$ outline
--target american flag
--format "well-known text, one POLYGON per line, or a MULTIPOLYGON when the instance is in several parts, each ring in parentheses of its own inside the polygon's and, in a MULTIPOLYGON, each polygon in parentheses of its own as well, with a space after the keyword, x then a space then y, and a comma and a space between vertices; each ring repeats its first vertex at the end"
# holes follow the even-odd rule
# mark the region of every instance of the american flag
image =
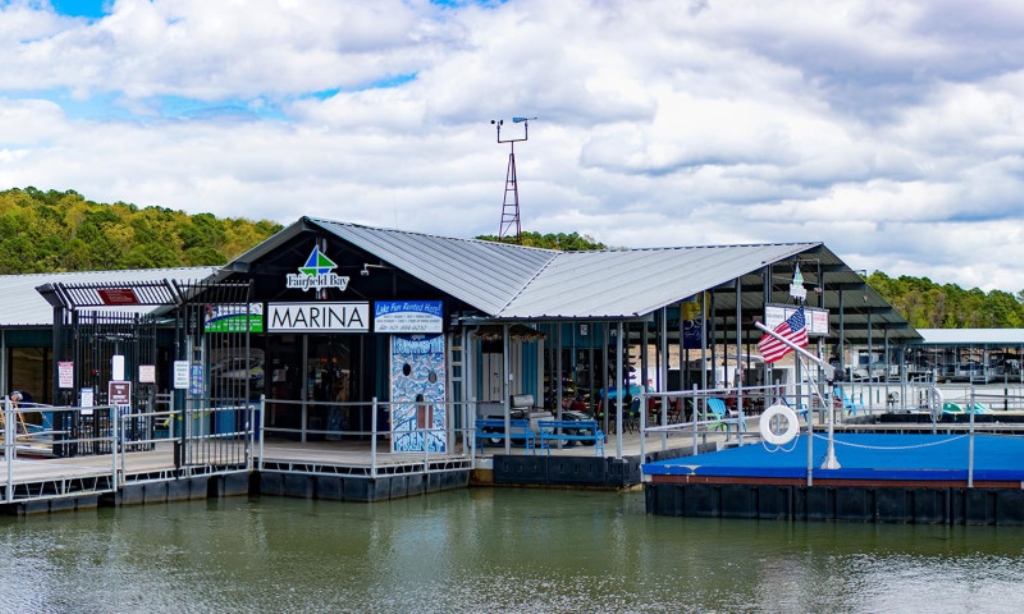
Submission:
MULTIPOLYGON (((808 336, 804 309, 802 305, 795 313, 774 328, 774 332, 799 347, 805 347, 808 343, 808 336)), ((790 347, 771 335, 765 334, 758 343, 758 348, 761 353, 765 363, 771 363, 776 361, 792 350, 790 347)))

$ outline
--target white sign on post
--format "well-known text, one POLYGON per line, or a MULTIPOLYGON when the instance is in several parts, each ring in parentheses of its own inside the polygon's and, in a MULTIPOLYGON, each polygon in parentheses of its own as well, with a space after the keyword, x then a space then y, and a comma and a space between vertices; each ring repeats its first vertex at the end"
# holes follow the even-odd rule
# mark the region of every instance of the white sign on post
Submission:
POLYGON ((58 384, 60 389, 71 389, 74 387, 73 382, 73 362, 62 362, 64 361, 58 363, 58 384))
POLYGON ((155 365, 139 365, 139 383, 156 383, 156 377, 155 373, 156 369, 155 365))
POLYGON ((112 355, 112 381, 125 381, 125 357, 122 355, 112 355))
POLYGON ((80 399, 81 397, 80 406, 83 408, 81 412, 82 415, 87 415, 91 416, 93 414, 94 400, 94 390, 91 388, 80 388, 80 399))
POLYGON ((173 385, 174 389, 181 390, 189 389, 189 362, 186 360, 175 360, 174 364, 173 385))

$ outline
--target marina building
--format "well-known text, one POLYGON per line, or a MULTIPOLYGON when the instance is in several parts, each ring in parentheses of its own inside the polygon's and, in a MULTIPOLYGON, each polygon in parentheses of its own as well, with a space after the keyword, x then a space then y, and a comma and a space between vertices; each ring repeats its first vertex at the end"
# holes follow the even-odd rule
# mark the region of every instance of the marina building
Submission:
MULTIPOLYGON (((51 404, 52 456, 73 459, 129 450, 167 453, 169 467, 140 473, 140 482, 238 474, 266 493, 372 500, 464 485, 481 468, 496 482, 583 483, 611 488, 638 483, 641 454, 627 442, 640 393, 735 387, 737 379, 797 395, 807 376, 795 365, 779 368, 756 362, 757 319, 773 325, 804 304, 813 347, 822 355, 846 356, 839 348, 873 344, 903 348, 923 338, 842 259, 818 242, 654 248, 566 252, 380 228, 305 217, 226 265, 217 268, 3 277, 0 284, 17 292, 18 300, 0 307, 4 390, 29 389, 39 403, 51 404), (529 442, 517 423, 568 419, 575 411, 595 420, 604 443, 582 455, 522 455, 529 442), (482 420, 502 422, 495 435, 481 439, 476 425, 482 420), (88 411, 99 406, 119 408, 109 413, 88 411)), ((732 397, 729 412, 755 416, 776 393, 732 397)), ((94 491, 123 488, 128 470, 123 469, 94 491)), ((7 486, 6 501, 17 504, 19 490, 7 486)), ((665 400, 662 415, 678 407, 665 400)))

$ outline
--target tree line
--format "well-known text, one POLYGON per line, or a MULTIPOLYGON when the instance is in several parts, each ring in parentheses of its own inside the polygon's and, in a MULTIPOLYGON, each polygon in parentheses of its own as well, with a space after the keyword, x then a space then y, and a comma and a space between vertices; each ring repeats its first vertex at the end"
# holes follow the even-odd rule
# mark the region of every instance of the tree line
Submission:
MULTIPOLYGON (((90 201, 75 191, 44 191, 30 187, 0 191, 0 274, 214 266, 223 265, 282 229, 278 223, 234 218, 220 219, 209 213, 190 214, 157 206, 142 207, 122 202, 103 204, 90 201)), ((927 278, 904 276, 894 278, 876 270, 865 280, 915 328, 1024 328, 1024 290, 1013 294, 1000 290, 964 289, 954 284, 938 284, 927 278)), ((607 249, 606 245, 585 234, 522 232, 521 245, 569 251, 607 249)), ((497 241, 497 236, 485 235, 476 238, 497 241)))
POLYGON ((165 268, 222 265, 280 230, 281 225, 268 221, 252 221, 240 218, 219 219, 210 213, 191 214, 155 206, 141 208, 127 203, 100 204, 87 200, 76 191, 43 191, 29 187, 0 191, 0 274, 165 268))
POLYGON ((1014 294, 1001 290, 984 291, 978 288, 966 290, 955 284, 937 284, 929 279, 904 276, 893 278, 880 271, 875 271, 865 280, 904 317, 914 328, 1015 328, 1024 327, 1024 290, 1014 294))

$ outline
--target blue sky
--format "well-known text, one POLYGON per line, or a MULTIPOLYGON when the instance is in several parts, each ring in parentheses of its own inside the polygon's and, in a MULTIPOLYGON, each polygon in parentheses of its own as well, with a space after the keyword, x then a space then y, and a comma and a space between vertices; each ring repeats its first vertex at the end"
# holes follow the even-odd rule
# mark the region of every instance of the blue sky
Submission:
POLYGON ((55 12, 60 14, 78 17, 99 18, 109 13, 109 8, 112 4, 114 0, 50 0, 55 12))
POLYGON ((1024 274, 1012 256, 1024 247, 1024 7, 1010 1, 898 0, 659 1, 655 0, 531 0, 434 2, 427 0, 122 0, 96 1, 0 0, 0 186, 76 190, 95 202, 121 202, 288 222, 305 215, 456 236, 498 232, 509 146, 497 144, 492 119, 531 116, 529 141, 515 146, 523 227, 538 232, 584 232, 609 245, 631 247, 820 240, 856 268, 1015 292, 1024 288, 1024 274))

